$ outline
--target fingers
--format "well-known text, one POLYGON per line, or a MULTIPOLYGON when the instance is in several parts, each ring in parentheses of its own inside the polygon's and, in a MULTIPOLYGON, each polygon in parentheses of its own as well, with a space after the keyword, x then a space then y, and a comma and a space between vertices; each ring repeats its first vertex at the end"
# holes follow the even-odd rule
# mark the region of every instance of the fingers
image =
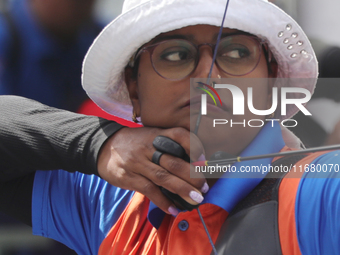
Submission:
POLYGON ((160 159, 160 166, 171 174, 185 181, 199 191, 205 193, 207 192, 205 185, 206 184, 206 180, 203 174, 204 173, 195 173, 195 178, 192 178, 191 175, 195 170, 193 165, 180 159, 175 157, 168 154, 163 154, 161 158, 160 159))
POLYGON ((204 156, 204 149, 202 144, 198 137, 194 134, 183 128, 173 128, 171 129, 167 129, 162 132, 162 135, 166 136, 170 138, 181 145, 185 150, 187 154, 193 161, 197 161, 199 157, 203 154, 204 156))
POLYGON ((101 177, 113 185, 125 189, 135 190, 145 195, 161 209, 167 213, 176 214, 176 210, 174 205, 161 191, 159 187, 160 186, 180 196, 191 204, 197 204, 203 201, 202 193, 209 189, 202 174, 197 178, 190 178, 190 170, 194 171, 193 166, 181 159, 164 153, 160 158, 159 165, 155 164, 151 161, 153 155, 156 150, 153 146, 153 141, 157 135, 161 135, 166 136, 180 144, 195 162, 204 152, 203 146, 198 138, 187 130, 182 128, 162 129, 142 127, 144 128, 124 128, 119 131, 113 136, 103 145, 99 154, 98 163, 98 172, 101 177))
POLYGON ((102 173, 101 177, 109 183, 114 186, 119 187, 123 189, 134 190, 144 195, 150 199, 153 203, 166 213, 176 216, 178 212, 175 205, 161 192, 160 187, 153 182, 148 179, 143 175, 143 171, 148 171, 148 167, 144 164, 149 161, 146 160, 138 162, 133 163, 129 160, 130 164, 125 164, 126 162, 119 157, 118 158, 111 155, 109 163, 108 161, 106 167, 102 166, 107 170, 100 172, 102 173))
MULTIPOLYGON (((157 171, 164 174, 161 175, 170 178, 168 175, 170 174, 180 178, 180 179, 191 185, 183 185, 183 190, 174 192, 173 189, 176 190, 176 187, 168 188, 167 189, 172 192, 177 194, 184 198, 187 202, 191 203, 188 194, 192 194, 192 192, 196 192, 199 190, 205 192, 209 189, 206 183, 203 173, 195 173, 195 178, 189 174, 194 173, 194 166, 188 163, 181 159, 168 154, 163 154, 159 162, 163 169, 169 172, 167 176, 166 171, 157 171), (186 196, 182 196, 183 192, 186 193, 186 196)), ((178 143, 184 148, 187 154, 191 153, 191 160, 197 160, 201 156, 204 150, 202 145, 200 141, 197 136, 191 133, 184 129, 180 128, 166 129, 162 135, 166 136, 178 143)), ((167 187, 163 186, 171 183, 177 179, 173 178, 169 183, 161 184, 159 185, 165 188, 167 187)), ((156 158, 160 158, 155 155, 158 152, 154 152, 153 157, 156 158)), ((177 180, 177 185, 183 184, 181 181, 177 180)), ((155 180, 159 183, 163 180, 155 180)))
MULTIPOLYGON (((189 203, 195 205, 200 203, 204 200, 201 191, 187 181, 194 182, 197 182, 196 186, 203 187, 205 181, 203 178, 199 179, 190 179, 190 177, 187 179, 181 177, 189 174, 183 172, 190 172, 188 171, 179 170, 183 168, 184 164, 187 164, 186 168, 190 167, 190 164, 182 160, 182 162, 176 163, 175 162, 176 166, 180 166, 176 170, 177 175, 176 175, 161 167, 155 164, 149 167, 149 171, 145 172, 143 175, 158 186, 160 186, 180 196, 189 203), (178 172, 182 171, 183 173, 178 172)), ((161 158, 161 161, 167 161, 165 160, 161 158)), ((174 160, 177 161, 177 159, 174 160)))
POLYGON ((166 213, 176 216, 179 212, 175 205, 162 193, 159 186, 158 186, 154 183, 146 178, 142 176, 139 176, 139 177, 135 179, 134 186, 136 191, 144 195, 150 199, 150 200, 162 210, 166 213))

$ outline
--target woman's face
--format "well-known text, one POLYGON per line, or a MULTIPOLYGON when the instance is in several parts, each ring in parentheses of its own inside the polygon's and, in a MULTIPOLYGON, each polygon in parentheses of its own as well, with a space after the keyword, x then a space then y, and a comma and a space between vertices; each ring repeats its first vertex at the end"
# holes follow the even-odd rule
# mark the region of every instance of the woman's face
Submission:
MULTIPOLYGON (((172 81, 164 78, 157 74, 152 65, 149 52, 143 52, 140 56, 138 72, 136 79, 132 77, 132 70, 126 69, 126 81, 135 113, 140 116, 144 126, 165 128, 180 127, 193 131, 200 108, 191 104, 191 112, 189 103, 191 97, 202 95, 202 90, 196 88, 190 85, 190 78, 207 78, 210 70, 213 54, 210 46, 202 46, 199 50, 199 61, 195 70, 187 77, 178 81, 172 81)), ((264 116, 256 116, 246 110, 249 107, 245 107, 245 115, 232 115, 232 97, 229 89, 220 89, 218 92, 223 102, 224 108, 213 109, 217 106, 208 104, 208 110, 210 114, 203 116, 201 122, 199 129, 198 136, 201 140, 205 148, 206 156, 210 157, 213 152, 218 150, 237 155, 249 144, 259 131, 260 128, 238 125, 231 127, 228 125, 218 125, 216 128, 212 127, 212 120, 219 118, 241 122, 245 119, 264 119, 264 116)), ((160 35, 146 45, 150 45, 163 40, 171 38, 183 38, 197 45, 205 43, 215 44, 219 30, 219 27, 207 25, 196 25, 183 28, 166 33, 160 35)), ((269 109, 271 105, 271 88, 268 82, 262 82, 253 89, 253 104, 256 109, 269 109)), ((264 53, 262 51, 259 63, 253 71, 240 78, 269 78, 268 68, 264 53)), ((227 74, 214 65, 212 72, 211 78, 218 83, 219 77, 226 78, 236 78, 227 74)), ((247 92, 247 85, 244 81, 239 87, 243 92, 246 98, 247 92)), ((223 36, 238 31, 225 28, 223 31, 223 36)))

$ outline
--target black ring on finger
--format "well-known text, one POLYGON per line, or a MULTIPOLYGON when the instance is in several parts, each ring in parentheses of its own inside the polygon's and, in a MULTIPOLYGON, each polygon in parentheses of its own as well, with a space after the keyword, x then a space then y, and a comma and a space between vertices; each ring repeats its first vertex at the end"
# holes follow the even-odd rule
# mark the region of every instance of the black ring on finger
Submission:
POLYGON ((152 162, 158 165, 159 165, 160 159, 163 154, 163 153, 159 151, 155 151, 153 154, 152 158, 152 162))

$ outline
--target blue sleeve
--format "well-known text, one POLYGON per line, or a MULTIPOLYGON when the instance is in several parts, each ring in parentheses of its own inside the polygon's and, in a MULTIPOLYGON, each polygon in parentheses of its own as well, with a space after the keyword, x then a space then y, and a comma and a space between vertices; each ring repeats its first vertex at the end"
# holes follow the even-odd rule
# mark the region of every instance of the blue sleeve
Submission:
POLYGON ((11 37, 10 39, 10 34, 7 22, 4 17, 5 16, 0 15, 0 58, 4 58, 9 48, 9 44, 11 37))
POLYGON ((314 172, 309 172, 304 174, 304 178, 300 182, 296 199, 296 210, 297 234, 300 247, 302 254, 306 254, 311 255, 318 254, 322 255, 327 254, 340 254, 340 166, 340 151, 335 151, 323 155, 312 162, 316 167, 314 172), (322 172, 326 170, 327 165, 327 173, 322 172), (319 171, 323 166, 323 170, 319 171))
POLYGON ((6 70, 7 66, 9 49, 9 45, 11 41, 11 36, 9 31, 7 22, 2 14, 1 16, 0 14, 0 95, 9 94, 11 94, 11 90, 8 86, 4 81, 4 77, 6 70))
POLYGON ((77 252, 77 254, 97 254, 101 243, 111 228, 115 223, 133 196, 134 192, 121 189, 113 186, 96 176, 77 173, 71 173, 61 170, 56 171, 37 171, 35 177, 32 198, 32 216, 33 234, 39 235, 54 239, 66 245, 77 252))

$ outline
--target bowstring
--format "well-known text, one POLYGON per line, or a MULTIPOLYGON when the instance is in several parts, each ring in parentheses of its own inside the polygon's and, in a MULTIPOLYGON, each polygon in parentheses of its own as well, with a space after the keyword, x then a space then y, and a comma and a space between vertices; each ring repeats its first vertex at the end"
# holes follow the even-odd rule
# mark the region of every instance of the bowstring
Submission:
MULTIPOLYGON (((219 45, 222 34, 223 28, 224 23, 228 8, 229 4, 229 0, 227 0, 225 9, 217 39, 214 51, 212 62, 208 76, 207 80, 207 84, 211 83, 210 82, 211 77, 214 64, 216 59, 218 46, 219 45)), ((196 209, 198 213, 207 235, 210 243, 212 247, 213 251, 215 255, 218 255, 216 248, 209 232, 206 225, 202 215, 198 207, 196 209)), ((195 127, 194 134, 197 134, 201 120, 202 115, 200 110, 199 112, 195 127)))
MULTIPOLYGON (((214 64, 216 59, 218 46, 219 45, 223 30, 223 27, 229 4, 229 0, 227 0, 225 9, 224 14, 222 20, 222 24, 221 24, 217 39, 214 51, 212 62, 206 83, 209 84, 210 82, 211 77, 214 64)), ((199 127, 201 119, 201 111, 199 111, 199 112, 195 127, 194 134, 197 134, 198 132, 199 127)))

